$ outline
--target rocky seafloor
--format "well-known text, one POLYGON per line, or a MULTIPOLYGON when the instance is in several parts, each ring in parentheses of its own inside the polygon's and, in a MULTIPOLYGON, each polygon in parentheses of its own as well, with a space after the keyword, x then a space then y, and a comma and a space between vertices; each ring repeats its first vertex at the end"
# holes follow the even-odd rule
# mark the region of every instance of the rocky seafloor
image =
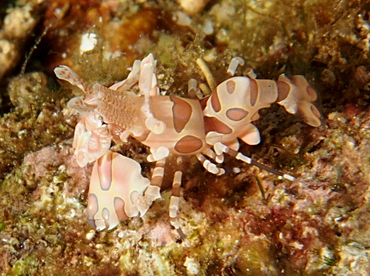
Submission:
MULTIPOLYGON (((0 2, 0 275, 148 275, 367 275, 370 270, 370 119, 370 5, 364 0, 341 1, 317 0, 266 1, 228 0, 211 1, 79 0, 21 0, 0 2), (65 106, 68 100, 82 92, 57 80, 52 70, 61 63, 70 66, 88 82, 109 85, 126 77, 133 60, 145 57, 152 52, 157 60, 159 87, 168 93, 187 97, 187 83, 190 78, 205 81, 195 61, 199 56, 204 58, 219 83, 226 77, 225 71, 232 57, 242 56, 247 64, 238 70, 239 75, 252 67, 259 78, 276 79, 281 74, 303 74, 321 95, 322 126, 313 128, 276 106, 263 110, 257 124, 263 140, 259 146, 242 146, 240 151, 260 162, 297 177, 295 181, 282 180, 272 174, 227 158, 224 167, 241 167, 242 173, 217 176, 207 173, 193 156, 183 158, 183 189, 179 216, 186 243, 169 223, 168 210, 172 174, 176 169, 175 158, 168 158, 161 199, 157 200, 143 218, 130 218, 113 230, 97 232, 87 223, 85 212, 91 165, 80 169, 73 154, 72 137, 78 114, 65 106)), ((149 177, 154 165, 146 161, 148 149, 136 141, 114 146, 119 152, 140 162, 145 176, 149 177)))

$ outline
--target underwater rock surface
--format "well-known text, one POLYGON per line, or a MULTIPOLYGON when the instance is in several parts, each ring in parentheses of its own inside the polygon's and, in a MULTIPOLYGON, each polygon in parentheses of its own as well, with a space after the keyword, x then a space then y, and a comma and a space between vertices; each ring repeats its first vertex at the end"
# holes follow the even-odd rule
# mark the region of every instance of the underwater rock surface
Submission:
MULTIPOLYGON (((196 13, 182 10, 180 3, 165 0, 93 1, 74 0, 64 1, 31 0, 0 3, 0 96, 0 275, 58 275, 62 270, 64 275, 368 275, 370 253, 370 98, 370 5, 365 1, 276 1, 258 1, 232 0, 210 1, 196 13), (200 56, 205 58, 218 83, 226 78, 226 69, 232 57, 241 55, 248 65, 238 69, 238 75, 253 67, 258 77, 276 79, 281 73, 305 75, 321 95, 324 122, 320 128, 310 127, 276 107, 264 110, 256 124, 262 133, 262 143, 257 146, 242 145, 241 152, 267 165, 295 176, 298 180, 291 182, 228 158, 224 163, 227 168, 241 167, 243 172, 217 177, 206 172, 194 157, 184 157, 183 197, 180 202, 180 218, 188 243, 184 242, 169 223, 168 210, 172 175, 176 168, 175 158, 168 158, 161 200, 157 200, 143 218, 128 219, 113 230, 98 232, 91 228, 85 215, 88 187, 92 165, 80 169, 73 156, 72 137, 78 114, 66 107, 67 101, 81 92, 65 84, 61 88, 51 70, 59 64, 68 65, 89 82, 109 85, 126 77, 133 60, 141 59, 152 51, 158 62, 159 87, 168 93, 186 97, 189 78, 205 81, 195 61, 200 56)), ((145 176, 149 178, 153 165, 146 161, 147 149, 137 141, 115 146, 119 151, 141 163, 145 176)), ((182 5, 193 2, 183 0, 182 5)))

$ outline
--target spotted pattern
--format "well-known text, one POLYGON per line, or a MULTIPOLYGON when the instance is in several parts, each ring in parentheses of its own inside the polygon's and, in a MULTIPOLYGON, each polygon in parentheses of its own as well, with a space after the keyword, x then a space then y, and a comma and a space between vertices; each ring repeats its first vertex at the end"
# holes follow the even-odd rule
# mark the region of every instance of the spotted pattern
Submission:
POLYGON ((251 106, 254 106, 257 100, 258 96, 258 84, 256 80, 252 79, 250 79, 250 102, 251 106))
POLYGON ((124 200, 118 197, 115 197, 114 200, 114 207, 119 220, 120 221, 122 221, 128 218, 128 217, 125 212, 124 205, 125 205, 124 200))
POLYGON ((226 84, 227 92, 231 94, 235 91, 236 84, 235 81, 230 80, 226 82, 226 84))
POLYGON ((257 111, 251 118, 251 120, 252 122, 258 120, 260 117, 259 113, 257 111))
POLYGON ((96 195, 92 193, 91 192, 88 196, 88 201, 87 216, 89 224, 93 227, 96 228, 95 220, 94 218, 97 213, 99 209, 99 203, 96 195))
POLYGON ((175 130, 177 133, 181 133, 186 126, 190 119, 192 114, 192 108, 190 104, 184 100, 180 98, 176 97, 170 97, 170 98, 173 103, 172 111, 173 113, 173 122, 175 130))
POLYGON ((312 113, 318 118, 320 118, 321 115, 319 111, 315 106, 311 104, 310 108, 311 108, 312 113))
POLYGON ((277 81, 278 93, 278 97, 277 102, 279 102, 285 99, 288 95, 290 91, 290 85, 283 81, 277 81))
POLYGON ((188 135, 183 137, 175 144, 174 149, 178 152, 182 154, 189 154, 195 152, 196 152, 202 148, 203 146, 203 141, 200 139, 196 137, 191 135, 188 135))
POLYGON ((316 92, 312 87, 308 86, 307 88, 307 92, 309 96, 311 101, 316 101, 317 97, 317 93, 316 92))
POLYGON ((206 133, 213 131, 224 134, 228 134, 232 133, 232 129, 228 126, 218 119, 214 117, 204 117, 205 129, 206 133))
POLYGON ((98 164, 97 166, 99 179, 99 183, 102 190, 107 191, 110 189, 112 182, 112 158, 101 158, 96 161, 98 164), (110 168, 109 173, 106 172, 107 168, 110 168), (104 162, 105 162, 104 166, 102 165, 103 159, 105 159, 104 162))
POLYGON ((248 115, 248 111, 245 110, 241 108, 231 108, 227 110, 226 113, 227 118, 228 118, 233 121, 239 121, 243 119, 248 115))
POLYGON ((215 112, 219 112, 221 109, 221 105, 218 95, 217 91, 216 93, 211 94, 211 101, 212 107, 215 112))

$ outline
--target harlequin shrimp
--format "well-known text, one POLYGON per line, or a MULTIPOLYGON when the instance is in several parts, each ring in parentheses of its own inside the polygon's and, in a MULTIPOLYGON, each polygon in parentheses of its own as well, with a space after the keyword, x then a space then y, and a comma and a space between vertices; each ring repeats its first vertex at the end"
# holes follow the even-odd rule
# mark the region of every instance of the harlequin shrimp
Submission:
MULTIPOLYGON (((288 77, 281 75, 277 81, 256 79, 253 77, 233 76, 237 65, 244 62, 241 58, 234 58, 229 67, 230 78, 217 85, 204 61, 200 58, 197 62, 206 76, 211 94, 201 99, 160 95, 155 72, 156 62, 150 53, 145 59, 135 61, 131 71, 126 79, 107 88, 99 84, 90 85, 78 76, 71 68, 61 65, 54 70, 57 77, 75 85, 85 93, 84 97, 75 97, 69 101, 68 106, 78 111, 81 117, 75 129, 73 144, 77 163, 82 167, 91 162, 95 162, 92 172, 88 198, 87 216, 90 224, 98 230, 113 229, 125 218, 145 214, 155 200, 161 197, 160 190, 163 178, 166 158, 171 153, 179 156, 186 155, 195 155, 207 171, 216 175, 222 175, 226 171, 215 163, 223 163, 225 153, 245 162, 260 167, 289 180, 294 180, 293 176, 279 172, 255 161, 239 152, 239 139, 250 145, 257 145, 260 141, 259 131, 252 123, 259 118, 258 111, 275 103, 282 105, 290 113, 300 115, 307 124, 316 127, 321 126, 320 113, 314 104, 317 94, 309 85, 303 76, 288 77), (150 148, 150 154, 147 158, 149 162, 156 162, 150 180, 142 176, 140 166, 136 161, 109 150, 113 141, 117 143, 126 142, 129 135, 150 148)), ((183 237, 178 219, 181 180, 182 172, 177 170, 174 174, 169 210, 171 223, 183 237)), ((199 94, 199 89, 194 79, 189 84, 189 94, 199 94)))

